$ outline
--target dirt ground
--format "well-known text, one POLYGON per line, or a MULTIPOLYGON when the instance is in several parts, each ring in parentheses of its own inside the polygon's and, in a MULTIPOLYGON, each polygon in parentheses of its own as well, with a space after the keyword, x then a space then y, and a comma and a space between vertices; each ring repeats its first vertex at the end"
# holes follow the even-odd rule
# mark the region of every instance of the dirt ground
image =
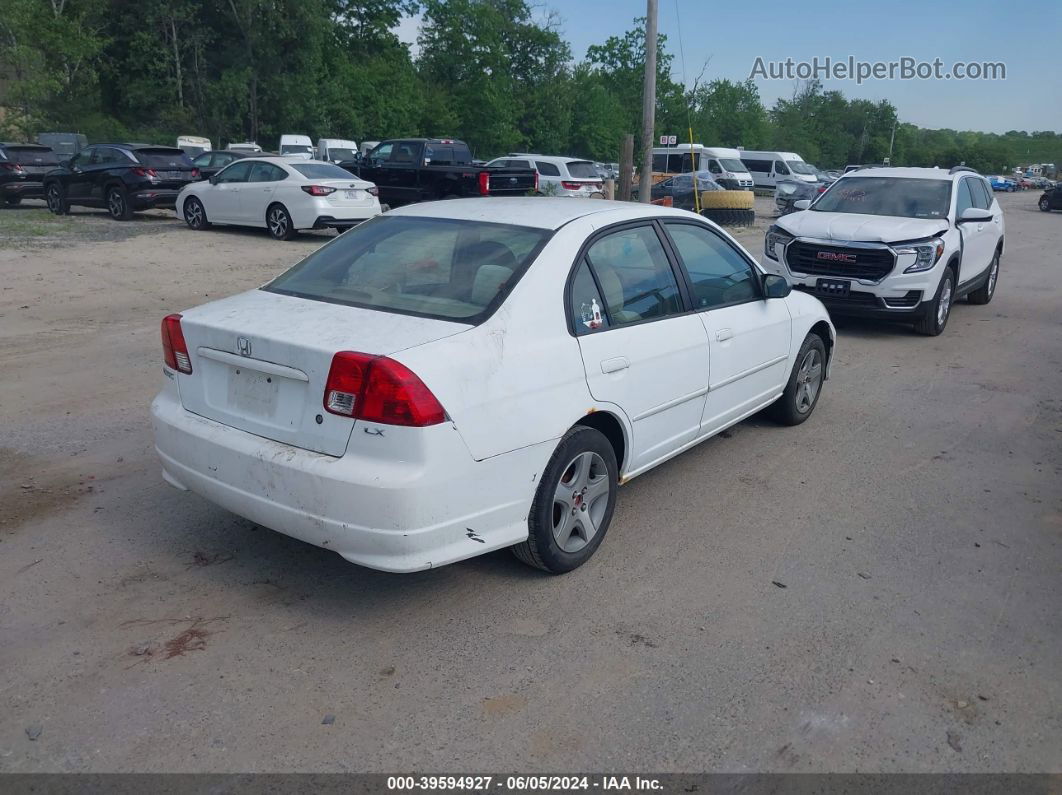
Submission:
MULTIPOLYGON (((1036 212, 1037 192, 1003 195, 1009 241, 996 299, 987 307, 957 304, 945 335, 927 340, 901 327, 842 322, 834 375, 811 422, 787 430, 755 417, 624 487, 608 539, 590 565, 562 578, 543 577, 503 553, 416 575, 388 575, 351 566, 337 556, 261 528, 161 482, 146 410, 162 379, 158 321, 168 313, 258 286, 332 236, 324 231, 281 244, 251 230, 190 231, 165 212, 147 213, 124 225, 89 209, 55 219, 36 202, 0 211, 0 685, 0 771, 549 771, 614 769, 672 771, 1062 771, 1062 488, 1062 215, 1036 212)), ((760 222, 736 235, 758 257, 771 202, 757 198, 760 222)))

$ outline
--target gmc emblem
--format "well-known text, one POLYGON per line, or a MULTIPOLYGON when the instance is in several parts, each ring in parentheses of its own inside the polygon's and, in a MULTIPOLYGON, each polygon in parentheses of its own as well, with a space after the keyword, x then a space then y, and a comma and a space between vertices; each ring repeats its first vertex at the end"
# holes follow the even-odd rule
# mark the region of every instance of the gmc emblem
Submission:
POLYGON ((858 260, 855 255, 837 252, 823 251, 818 251, 816 257, 820 260, 849 263, 854 263, 858 260))

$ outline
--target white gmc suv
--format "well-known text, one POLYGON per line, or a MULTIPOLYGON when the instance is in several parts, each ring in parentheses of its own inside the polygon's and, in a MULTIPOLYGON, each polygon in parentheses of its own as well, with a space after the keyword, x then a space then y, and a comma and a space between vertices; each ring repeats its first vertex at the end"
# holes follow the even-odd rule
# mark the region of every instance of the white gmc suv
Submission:
POLYGON ((1004 215, 986 180, 971 169, 959 166, 947 171, 935 168, 880 168, 856 170, 844 175, 813 201, 796 202, 800 211, 784 216, 768 229, 765 238, 765 268, 787 278, 795 289, 815 294, 833 314, 859 315, 912 323, 920 333, 936 336, 944 330, 954 300, 966 296, 972 304, 988 304, 995 290, 1004 242, 1004 215))

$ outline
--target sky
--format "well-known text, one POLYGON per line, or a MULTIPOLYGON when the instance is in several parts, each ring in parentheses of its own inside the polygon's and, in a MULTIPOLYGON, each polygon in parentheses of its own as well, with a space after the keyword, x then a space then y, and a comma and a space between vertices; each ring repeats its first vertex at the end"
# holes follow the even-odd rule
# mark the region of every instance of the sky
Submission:
MULTIPOLYGON (((673 79, 691 85, 707 61, 703 80, 722 78, 740 81, 749 77, 758 57, 765 61, 823 61, 828 56, 835 61, 897 61, 906 56, 927 63, 939 58, 948 72, 956 61, 1005 63, 1005 80, 867 80, 860 85, 853 80, 823 79, 824 88, 841 90, 846 97, 890 101, 897 107, 900 120, 923 127, 1002 132, 1009 130, 1062 130, 1062 0, 965 0, 958 2, 892 0, 888 3, 824 0, 800 3, 763 0, 753 3, 700 0, 659 0, 659 30, 667 36, 666 49, 674 54, 673 79), (680 35, 686 64, 679 56, 680 35)), ((533 0, 532 5, 557 11, 562 19, 561 31, 578 61, 584 58, 588 47, 633 28, 633 19, 646 15, 646 0, 533 0)), ((796 81, 755 79, 765 105, 770 108, 778 98, 792 96, 796 81)), ((415 42, 418 18, 405 19, 397 32, 404 41, 415 42)))

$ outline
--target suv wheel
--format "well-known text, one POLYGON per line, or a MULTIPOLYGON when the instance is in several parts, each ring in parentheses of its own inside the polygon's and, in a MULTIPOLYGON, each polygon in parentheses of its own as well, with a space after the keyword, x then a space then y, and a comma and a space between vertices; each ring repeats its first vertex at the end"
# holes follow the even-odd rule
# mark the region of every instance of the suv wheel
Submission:
POLYGON ((988 277, 982 286, 969 294, 968 299, 971 304, 982 305, 989 303, 993 296, 998 279, 1000 259, 999 251, 997 250, 993 258, 989 267, 988 277))
POLYGON ((1046 196, 1042 196, 1038 203, 1039 209, 1044 212, 1050 212, 1050 199, 1046 196))
POLYGON ((46 201, 49 211, 56 215, 65 215, 69 210, 69 205, 65 198, 62 188, 56 183, 50 183, 46 190, 46 201))
POLYGON ((542 475, 528 518, 529 540, 512 547, 515 556, 526 564, 556 574, 568 572, 582 565, 594 554, 607 532, 614 511, 618 487, 618 467, 613 447, 600 431, 584 426, 575 426, 564 435, 542 475))
POLYGON ((266 219, 270 235, 275 239, 280 240, 291 240, 296 234, 290 215, 284 206, 280 204, 275 204, 268 207, 266 219))
POLYGON ((934 299, 928 305, 922 318, 915 323, 915 329, 918 333, 929 336, 936 336, 943 332, 949 318, 954 296, 955 282, 954 269, 949 266, 945 270, 934 299))
POLYGON ((826 367, 826 352, 824 342, 818 334, 811 332, 805 339, 798 353, 794 367, 783 395, 769 409, 770 415, 777 421, 786 425, 799 425, 809 418, 817 403, 825 377, 826 367))
POLYGON ((195 197, 190 197, 184 204, 183 214, 188 227, 196 231, 208 229, 210 225, 204 207, 199 199, 195 197))
POLYGON ((115 186, 108 189, 107 194, 107 208, 112 218, 119 221, 129 221, 132 217, 132 211, 128 201, 126 191, 119 187, 115 186))

